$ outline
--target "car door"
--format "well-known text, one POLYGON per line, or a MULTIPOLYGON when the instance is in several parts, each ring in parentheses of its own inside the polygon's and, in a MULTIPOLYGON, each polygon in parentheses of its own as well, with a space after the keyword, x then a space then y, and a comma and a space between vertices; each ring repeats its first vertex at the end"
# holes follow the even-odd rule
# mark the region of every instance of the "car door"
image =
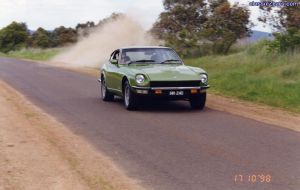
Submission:
POLYGON ((115 84, 114 84, 116 89, 120 91, 122 94, 122 80, 124 76, 124 65, 126 65, 126 64, 122 58, 122 48, 119 52, 118 61, 118 67, 115 77, 115 84))
POLYGON ((111 55, 108 66, 107 67, 106 78, 106 82, 108 89, 115 91, 117 90, 118 84, 117 78, 118 74, 119 67, 118 64, 120 52, 120 50, 115 50, 111 55), (116 61, 116 64, 113 64, 114 61, 116 61))

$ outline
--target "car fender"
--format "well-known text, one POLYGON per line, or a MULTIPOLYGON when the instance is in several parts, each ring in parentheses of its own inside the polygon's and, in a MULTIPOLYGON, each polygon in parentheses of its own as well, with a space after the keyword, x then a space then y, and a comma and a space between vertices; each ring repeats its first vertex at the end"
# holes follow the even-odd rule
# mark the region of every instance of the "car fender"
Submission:
POLYGON ((194 72, 199 73, 199 74, 203 73, 207 74, 207 72, 201 68, 197 67, 187 66, 185 66, 194 72))
POLYGON ((137 85, 135 79, 136 75, 138 74, 142 74, 149 79, 149 76, 143 72, 139 71, 141 70, 129 68, 124 68, 124 70, 122 72, 122 81, 121 81, 123 84, 123 79, 126 78, 127 78, 127 79, 129 82, 130 86, 135 86, 137 85))

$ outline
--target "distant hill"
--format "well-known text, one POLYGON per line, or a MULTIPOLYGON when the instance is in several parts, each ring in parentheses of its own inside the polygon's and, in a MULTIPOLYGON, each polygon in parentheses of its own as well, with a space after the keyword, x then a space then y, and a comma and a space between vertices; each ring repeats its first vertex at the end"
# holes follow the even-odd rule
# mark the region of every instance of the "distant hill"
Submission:
POLYGON ((238 40, 238 44, 244 44, 253 43, 260 40, 265 39, 273 39, 273 35, 271 33, 265 32, 254 30, 253 29, 251 34, 250 37, 249 37, 242 39, 238 40))
POLYGON ((259 31, 253 30, 251 35, 248 39, 253 42, 263 39, 272 39, 273 37, 271 33, 259 31))

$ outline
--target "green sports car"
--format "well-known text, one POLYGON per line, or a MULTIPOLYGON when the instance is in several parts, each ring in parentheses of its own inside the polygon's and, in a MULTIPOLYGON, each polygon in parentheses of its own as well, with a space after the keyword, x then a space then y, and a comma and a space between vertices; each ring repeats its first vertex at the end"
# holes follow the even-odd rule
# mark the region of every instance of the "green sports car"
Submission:
POLYGON ((146 46, 148 47, 128 47, 115 50, 111 55, 108 63, 104 64, 101 70, 99 79, 98 80, 101 84, 101 98, 105 101, 112 101, 115 96, 123 97, 126 109, 131 110, 136 110, 140 102, 146 99, 184 100, 188 100, 193 109, 203 109, 206 101, 206 89, 209 88, 208 81, 208 75, 203 69, 195 67, 186 66, 174 50, 167 47, 146 46))

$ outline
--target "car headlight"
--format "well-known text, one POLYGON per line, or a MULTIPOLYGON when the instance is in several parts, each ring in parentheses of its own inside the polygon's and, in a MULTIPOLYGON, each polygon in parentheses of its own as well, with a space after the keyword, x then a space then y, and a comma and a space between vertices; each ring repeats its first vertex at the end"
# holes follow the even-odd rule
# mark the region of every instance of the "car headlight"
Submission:
POLYGON ((200 81, 205 84, 208 82, 208 76, 205 74, 200 74, 200 81))
POLYGON ((140 74, 139 74, 137 75, 136 76, 136 82, 137 84, 141 84, 144 83, 145 79, 144 75, 140 74))

